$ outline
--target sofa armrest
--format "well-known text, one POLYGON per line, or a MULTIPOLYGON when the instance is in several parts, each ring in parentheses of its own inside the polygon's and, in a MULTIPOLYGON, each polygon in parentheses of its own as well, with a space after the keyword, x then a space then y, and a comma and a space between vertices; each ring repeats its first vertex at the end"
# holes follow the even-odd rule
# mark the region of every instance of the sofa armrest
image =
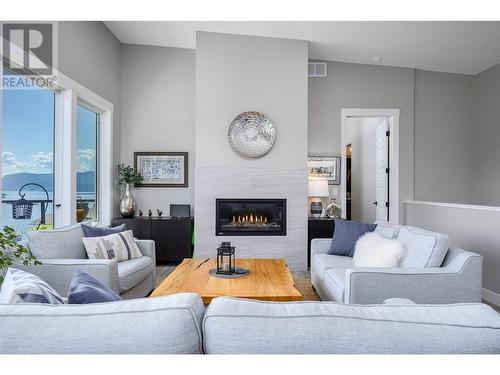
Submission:
POLYGON ((328 252, 331 248, 332 239, 315 238, 317 239, 311 239, 311 256, 314 254, 324 254, 328 252))
POLYGON ((67 297, 71 280, 76 270, 79 270, 88 274, 95 278, 104 285, 112 289, 115 293, 119 294, 118 274, 117 262, 113 260, 97 259, 39 259, 44 264, 35 266, 26 266, 18 265, 14 266, 36 275, 53 287, 62 297, 67 297))
POLYGON ((142 240, 136 239, 135 241, 139 248, 143 256, 145 256, 150 257, 156 264, 155 243, 153 240, 142 240))
POLYGON ((380 304, 388 298, 407 298, 418 304, 440 304, 481 302, 482 284, 482 257, 470 256, 458 270, 445 267, 435 268, 351 268, 346 270, 344 302, 360 304, 380 304))

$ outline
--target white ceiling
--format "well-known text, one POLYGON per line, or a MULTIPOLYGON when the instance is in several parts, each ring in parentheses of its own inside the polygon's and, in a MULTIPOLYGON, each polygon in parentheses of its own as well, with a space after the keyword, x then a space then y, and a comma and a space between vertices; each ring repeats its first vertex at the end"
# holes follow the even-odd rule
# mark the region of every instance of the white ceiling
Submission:
POLYGON ((195 32, 200 31, 309 40, 309 57, 313 59, 407 67, 426 70, 470 74, 476 74, 500 62, 500 22, 352 22, 348 21, 320 22, 273 22, 263 21, 241 22, 167 21, 163 22, 143 21, 138 22, 124 21, 104 22, 121 43, 188 48, 194 49, 196 43, 195 32), (374 61, 374 57, 381 57, 382 61, 374 61))

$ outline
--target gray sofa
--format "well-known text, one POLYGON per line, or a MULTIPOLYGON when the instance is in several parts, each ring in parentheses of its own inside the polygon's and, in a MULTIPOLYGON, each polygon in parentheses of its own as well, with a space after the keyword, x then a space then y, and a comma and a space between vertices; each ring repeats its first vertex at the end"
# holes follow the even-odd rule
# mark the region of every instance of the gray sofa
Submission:
MULTIPOLYGON (((468 303, 481 302, 482 288, 482 257, 478 254, 464 250, 454 246, 450 246, 440 267, 357 268, 352 257, 327 254, 331 247, 332 239, 313 239, 311 243, 311 281, 315 289, 323 300, 342 302, 348 304, 378 304, 389 298, 407 298, 421 304, 446 304, 467 302, 468 303)), ((385 229, 392 229, 386 224, 385 229)))
POLYGON ((155 242, 150 240, 135 240, 143 256, 135 259, 120 262, 104 259, 88 259, 82 240, 84 234, 80 224, 50 231, 29 232, 28 240, 22 243, 44 264, 35 266, 15 266, 38 276, 47 282, 62 296, 67 296, 71 279, 77 269, 89 274, 111 289, 125 299, 144 297, 154 289, 156 280, 155 242))
POLYGON ((195 294, 185 293, 171 296, 84 305, 0 304, 0 354, 28 353, 91 354, 125 353, 135 354, 158 353, 214 354, 261 353, 305 354, 388 353, 500 353, 500 315, 486 304, 431 305, 416 305, 409 301, 395 301, 385 305, 348 305, 331 302, 305 302, 273 303, 222 297, 214 299, 206 311, 200 297, 195 294))

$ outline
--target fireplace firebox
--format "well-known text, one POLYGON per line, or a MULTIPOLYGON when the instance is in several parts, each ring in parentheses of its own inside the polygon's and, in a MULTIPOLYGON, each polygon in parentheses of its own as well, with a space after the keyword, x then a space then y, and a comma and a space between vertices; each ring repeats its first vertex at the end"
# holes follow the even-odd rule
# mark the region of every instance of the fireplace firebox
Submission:
POLYGON ((286 199, 216 199, 216 236, 286 236, 286 199))

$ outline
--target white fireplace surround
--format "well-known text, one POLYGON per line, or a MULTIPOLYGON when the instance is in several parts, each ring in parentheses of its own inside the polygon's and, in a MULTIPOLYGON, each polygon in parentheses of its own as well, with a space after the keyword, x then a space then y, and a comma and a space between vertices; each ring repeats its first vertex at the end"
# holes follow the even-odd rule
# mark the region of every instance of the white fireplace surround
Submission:
POLYGON ((203 258, 214 257, 218 245, 224 241, 231 241, 236 248, 236 258, 282 258, 286 260, 290 269, 300 271, 307 270, 307 168, 195 168, 195 224, 195 245, 194 256, 203 258), (221 197, 228 198, 274 198, 287 200, 287 229, 286 236, 216 236, 216 199, 221 197))

